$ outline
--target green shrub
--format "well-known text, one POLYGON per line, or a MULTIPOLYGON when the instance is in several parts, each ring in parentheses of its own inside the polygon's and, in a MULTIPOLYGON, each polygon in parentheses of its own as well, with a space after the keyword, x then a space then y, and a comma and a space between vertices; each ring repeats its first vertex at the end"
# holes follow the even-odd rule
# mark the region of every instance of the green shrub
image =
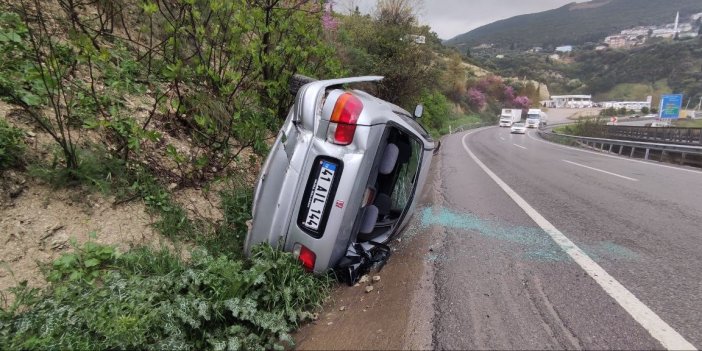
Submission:
POLYGON ((234 184, 228 189, 220 193, 221 203, 221 209, 223 213, 223 220, 217 227, 213 236, 207 239, 202 243, 208 250, 214 254, 222 254, 235 257, 239 255, 243 254, 243 243, 247 233, 247 227, 246 222, 251 219, 251 214, 253 198, 253 188, 242 184, 234 184))
POLYGON ((0 119, 0 171, 20 165, 23 161, 23 155, 25 150, 24 133, 21 129, 9 125, 4 119, 0 119))
POLYGON ((104 194, 113 193, 122 196, 130 184, 130 174, 124 162, 120 159, 112 157, 104 148, 96 146, 92 148, 76 149, 78 163, 77 167, 73 169, 63 167, 60 160, 62 155, 57 153, 49 164, 37 164, 30 167, 30 174, 56 187, 63 187, 85 185, 104 194))
POLYGON ((291 255, 263 246, 256 247, 250 261, 233 260, 223 256, 213 256, 203 251, 195 251, 190 262, 185 263, 167 251, 153 251, 142 248, 118 256, 107 247, 93 244, 90 250, 84 248, 63 257, 73 257, 70 264, 54 263, 54 271, 59 265, 61 274, 55 277, 48 289, 41 293, 21 285, 13 291, 23 305, 0 309, 0 344, 9 349, 166 349, 172 350, 229 349, 279 349, 292 343, 289 333, 323 301, 330 285, 328 277, 319 278, 307 273, 291 255), (82 272, 87 266, 100 267, 99 282, 71 278, 70 268, 82 272), (96 251, 101 258, 95 259, 96 251))

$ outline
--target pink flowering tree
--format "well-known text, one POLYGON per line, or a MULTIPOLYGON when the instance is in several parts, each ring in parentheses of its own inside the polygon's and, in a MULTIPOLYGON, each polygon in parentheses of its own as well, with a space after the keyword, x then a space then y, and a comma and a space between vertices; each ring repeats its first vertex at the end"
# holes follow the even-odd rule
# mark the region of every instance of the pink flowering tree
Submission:
POLYGON ((485 106, 487 99, 485 94, 476 88, 470 88, 467 93, 468 101, 470 105, 478 110, 482 110, 485 106))
POLYGON ((339 28, 339 23, 338 19, 334 17, 333 12, 333 0, 327 0, 324 5, 324 11, 322 15, 321 22, 322 20, 322 26, 325 31, 335 31, 339 28))
POLYGON ((515 95, 514 88, 510 86, 506 86, 504 89, 502 96, 502 101, 507 104, 509 104, 513 102, 515 98, 515 95))
POLYGON ((531 104, 530 99, 526 96, 518 96, 512 101, 512 105, 516 108, 518 108, 525 109, 531 106, 531 104))

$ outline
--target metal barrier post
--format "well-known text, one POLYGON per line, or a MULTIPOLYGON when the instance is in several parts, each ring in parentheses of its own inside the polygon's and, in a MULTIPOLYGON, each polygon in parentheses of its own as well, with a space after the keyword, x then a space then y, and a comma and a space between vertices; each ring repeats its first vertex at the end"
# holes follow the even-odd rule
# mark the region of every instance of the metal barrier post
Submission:
POLYGON ((646 148, 645 155, 645 160, 648 160, 649 159, 649 155, 650 149, 648 148, 646 148))

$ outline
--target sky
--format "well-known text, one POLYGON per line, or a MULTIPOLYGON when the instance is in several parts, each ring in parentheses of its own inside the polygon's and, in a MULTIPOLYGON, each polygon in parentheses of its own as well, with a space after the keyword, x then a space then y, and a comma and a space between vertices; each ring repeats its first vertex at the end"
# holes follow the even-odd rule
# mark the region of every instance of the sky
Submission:
MULTIPOLYGON (((449 39, 486 24, 523 14, 539 12, 556 8, 572 2, 583 2, 574 0, 418 0, 422 3, 419 12, 419 16, 421 24, 427 24, 438 34, 441 39, 449 39)), ((371 11, 374 7, 376 0, 338 0, 335 9, 342 11, 351 4, 357 4, 363 13, 371 11)))

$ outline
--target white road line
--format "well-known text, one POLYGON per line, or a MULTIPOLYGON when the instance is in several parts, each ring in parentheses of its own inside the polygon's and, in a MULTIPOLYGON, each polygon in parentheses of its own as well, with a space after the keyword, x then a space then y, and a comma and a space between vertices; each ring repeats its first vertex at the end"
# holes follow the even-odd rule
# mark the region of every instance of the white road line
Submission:
POLYGON ((517 144, 513 144, 513 145, 523 149, 526 150, 527 150, 527 148, 523 146, 517 144))
POLYGON ((633 181, 638 181, 638 179, 628 177, 596 168, 570 161, 563 159, 564 162, 578 166, 592 170, 600 172, 614 176, 633 181))
POLYGON ((543 140, 535 138, 531 133, 527 133, 528 137, 533 140, 557 147, 575 151, 597 155, 599 156, 612 158, 620 160, 644 164, 652 166, 667 168, 682 171, 700 174, 702 174, 702 171, 693 170, 680 167, 669 166, 657 163, 650 161, 644 161, 638 160, 623 156, 617 156, 605 154, 604 153, 591 151, 576 147, 572 147, 550 142, 543 140))
POLYGON ((505 138, 501 137, 499 138, 503 141, 507 140, 505 138))
POLYGON ((476 157, 467 145, 466 138, 470 133, 463 135, 462 142, 465 150, 468 154, 498 185, 504 191, 527 213, 568 255, 602 287, 605 292, 609 295, 643 327, 649 332, 651 336, 660 342, 664 348, 671 350, 694 350, 695 347, 671 327, 608 273, 531 206, 518 194, 476 157))

